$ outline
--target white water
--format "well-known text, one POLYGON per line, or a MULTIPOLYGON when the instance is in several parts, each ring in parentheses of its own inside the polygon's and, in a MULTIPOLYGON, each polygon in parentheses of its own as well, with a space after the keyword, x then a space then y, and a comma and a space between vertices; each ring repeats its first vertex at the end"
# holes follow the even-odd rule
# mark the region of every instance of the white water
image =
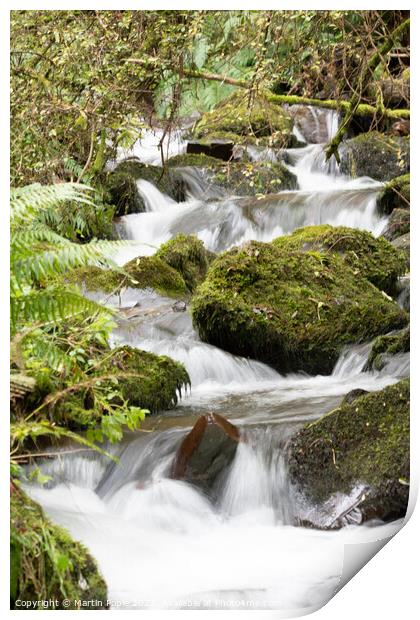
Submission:
MULTIPOLYGON (((109 596, 115 608, 275 609, 287 613, 307 612, 325 604, 339 584, 345 543, 374 541, 398 531, 401 523, 354 525, 359 517, 353 506, 364 487, 357 487, 347 496, 333 497, 323 506, 306 506, 290 487, 281 449, 296 428, 335 407, 346 393, 355 388, 377 391, 408 373, 408 356, 394 356, 381 372, 363 372, 370 350, 369 344, 350 347, 342 353, 331 376, 281 375, 262 363, 232 355, 200 341, 193 328, 189 312, 174 312, 174 301, 150 291, 126 290, 118 297, 89 296, 124 309, 139 309, 139 314, 121 316, 111 344, 125 343, 182 361, 190 374, 192 386, 174 411, 147 421, 147 431, 128 435, 121 445, 108 447, 119 459, 117 464, 93 453, 78 453, 47 461, 42 469, 53 478, 47 489, 33 485, 27 489, 56 522, 68 527, 74 537, 84 541, 98 561, 109 588, 109 596), (239 426, 246 440, 240 443, 231 467, 219 481, 217 497, 210 499, 188 483, 168 478, 176 448, 199 414, 218 412, 239 426), (295 526, 297 519, 307 519, 324 527, 343 517, 349 525, 338 531, 313 530, 295 526)), ((287 157, 288 166, 298 176, 299 190, 258 199, 223 197, 219 201, 203 177, 190 170, 191 198, 179 205, 144 180, 137 185, 145 200, 147 213, 124 217, 119 225, 120 235, 136 241, 135 247, 119 256, 120 265, 135 255, 153 253, 159 245, 179 232, 197 233, 209 249, 219 251, 250 238, 268 240, 307 224, 332 223, 364 228, 378 234, 385 222, 376 214, 375 201, 379 185, 369 179, 351 180, 339 175, 334 166, 324 167, 321 145, 314 144, 280 154, 255 150, 253 158, 287 157)), ((155 164, 156 145, 137 144, 136 156, 155 164)), ((173 155, 185 145, 173 146, 173 155)))

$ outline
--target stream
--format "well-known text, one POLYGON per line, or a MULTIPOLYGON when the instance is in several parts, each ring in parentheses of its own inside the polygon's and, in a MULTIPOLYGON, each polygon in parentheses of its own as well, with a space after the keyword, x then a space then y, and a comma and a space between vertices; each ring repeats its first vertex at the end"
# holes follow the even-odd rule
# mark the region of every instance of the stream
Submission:
MULTIPOLYGON (((313 611, 327 602, 340 584, 345 544, 368 542, 394 535, 403 523, 368 522, 360 525, 354 503, 364 488, 355 488, 349 496, 334 497, 323 506, 308 506, 289 481, 284 459, 286 441, 298 428, 337 406, 345 394, 356 388, 379 390, 409 374, 408 354, 395 355, 380 372, 364 372, 371 343, 345 348, 330 376, 282 375, 263 363, 232 355, 200 341, 188 312, 174 312, 174 301, 151 290, 125 289, 118 297, 89 292, 92 298, 123 309, 111 345, 127 344, 183 362, 191 378, 191 389, 185 392, 174 410, 146 418, 141 431, 127 434, 120 444, 105 447, 119 458, 116 464, 100 454, 83 451, 44 461, 41 471, 52 478, 46 486, 27 485, 28 494, 41 504, 54 521, 68 528, 73 537, 84 542, 98 562, 107 583, 112 608, 137 609, 275 609, 291 615, 313 611), (216 499, 211 500, 187 482, 170 479, 170 467, 179 444, 200 415, 217 412, 241 429, 242 437, 232 464, 220 483, 216 499), (334 531, 325 529, 341 517, 346 526, 334 531), (321 529, 298 526, 306 518, 321 529)), ((191 167, 180 170, 190 190, 186 201, 178 204, 145 180, 138 181, 138 188, 148 211, 120 218, 115 227, 119 236, 134 241, 119 252, 115 261, 121 265, 136 256, 153 254, 161 244, 179 233, 196 234, 210 251, 219 252, 250 239, 269 241, 303 226, 326 223, 365 229, 378 236, 388 221, 376 211, 376 197, 382 185, 368 177, 350 179, 340 174, 333 162, 326 166, 318 137, 304 147, 279 151, 248 146, 248 155, 254 160, 284 161, 297 178, 299 189, 255 198, 231 196, 209 183, 202 171, 191 167)), ((149 131, 130 153, 120 152, 120 158, 133 155, 148 163, 159 164, 158 132, 149 131)), ((317 136, 334 134, 338 122, 334 112, 312 110, 321 125, 317 136)), ((185 151, 186 144, 178 131, 167 146, 171 156, 185 151)), ((302 133, 296 126, 295 133, 302 141, 302 133)))

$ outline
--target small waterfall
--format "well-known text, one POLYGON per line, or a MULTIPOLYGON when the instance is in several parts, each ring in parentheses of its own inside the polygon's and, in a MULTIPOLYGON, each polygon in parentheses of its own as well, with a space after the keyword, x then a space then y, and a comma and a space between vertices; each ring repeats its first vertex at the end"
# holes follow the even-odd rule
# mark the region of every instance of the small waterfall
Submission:
POLYGON ((146 164, 158 166, 162 166, 162 153, 165 161, 171 157, 176 155, 185 153, 187 144, 183 137, 186 128, 173 129, 164 135, 164 129, 157 127, 150 129, 143 129, 140 137, 131 148, 118 147, 116 159, 107 163, 107 170, 112 170, 120 163, 128 158, 136 158, 146 164), (163 137, 162 151, 159 145, 163 137))
POLYGON ((338 378, 344 378, 350 376, 354 376, 362 373, 366 365, 373 343, 371 343, 347 347, 344 350, 341 354, 333 370, 332 376, 338 378))
POLYGON ((160 212, 164 211, 172 206, 177 204, 175 200, 172 199, 168 196, 160 192, 154 184, 143 179, 139 179, 137 182, 137 189, 144 201, 147 212, 160 212))

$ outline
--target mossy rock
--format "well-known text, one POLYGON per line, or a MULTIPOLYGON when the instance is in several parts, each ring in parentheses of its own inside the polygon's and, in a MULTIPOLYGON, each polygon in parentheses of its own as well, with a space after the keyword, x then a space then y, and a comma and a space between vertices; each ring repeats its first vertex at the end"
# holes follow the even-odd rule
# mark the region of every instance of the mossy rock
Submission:
POLYGON ((310 226, 298 229, 290 236, 277 238, 273 243, 286 251, 297 250, 306 252, 311 251, 316 251, 339 254, 347 265, 352 269, 354 275, 366 278, 379 289, 391 294, 396 293, 398 277, 406 271, 405 259, 402 253, 396 250, 389 242, 382 238, 376 238, 369 232, 342 226, 320 225, 318 226, 310 226))
POLYGON ((157 255, 147 257, 141 256, 133 259, 124 265, 123 269, 132 279, 129 285, 138 288, 151 288, 165 296, 177 298, 182 297, 188 294, 188 288, 180 272, 175 269, 157 255))
POLYGON ((178 202, 185 200, 185 184, 181 177, 166 167, 162 167, 144 164, 138 160, 134 159, 128 159, 120 163, 113 172, 109 173, 105 183, 105 187, 110 196, 110 200, 116 207, 115 215, 121 216, 133 213, 140 213, 146 210, 144 201, 138 190, 136 181, 143 179, 152 183, 162 192, 178 202))
POLYGON ((100 367, 103 372, 128 373, 138 373, 140 377, 118 377, 118 384, 124 397, 130 405, 148 409, 152 414, 175 407, 182 392, 182 389, 186 389, 190 384, 189 376, 183 365, 166 356, 160 356, 128 346, 115 348, 106 363, 100 367))
POLYGON ((281 107, 271 103, 263 96, 255 96, 250 103, 248 93, 238 91, 222 102, 211 111, 204 114, 202 118, 197 124, 194 131, 194 136, 198 138, 230 139, 237 143, 243 143, 245 138, 246 143, 256 143, 277 146, 292 146, 296 139, 292 132, 293 128, 293 122, 290 114, 281 107))
POLYGON ((342 143, 339 150, 341 162, 340 166, 341 172, 353 177, 367 176, 379 181, 389 181, 395 177, 408 173, 410 168, 410 150, 408 137, 399 137, 382 134, 378 132, 367 132, 342 143))
POLYGON ((390 242, 400 236, 410 232, 410 212, 408 209, 404 209, 396 208, 392 212, 387 225, 382 235, 386 239, 390 242))
POLYGON ((206 155, 186 154, 172 158, 172 166, 192 166, 204 169, 210 182, 224 189, 229 193, 239 196, 252 196, 259 194, 277 193, 280 191, 297 189, 298 185, 297 178, 283 163, 236 161, 226 162, 206 155))
POLYGON ((377 337, 374 342, 367 363, 367 369, 372 370, 381 370, 384 366, 388 357, 394 355, 401 353, 406 353, 410 351, 410 328, 409 326, 404 329, 397 332, 377 337))
POLYGON ((406 268, 409 272, 410 268, 410 232, 400 236, 392 240, 392 245, 399 251, 403 253, 405 258, 406 264, 406 268))
POLYGON ((410 174, 406 174, 397 177, 385 184, 378 197, 377 202, 377 206, 380 213, 388 215, 395 209, 410 209, 410 174))
POLYGON ((193 319, 202 340, 239 355, 247 356, 267 363, 281 372, 300 371, 327 374, 331 372, 343 346, 354 343, 368 341, 373 337, 406 326, 407 314, 360 274, 356 274, 338 253, 314 251, 302 252, 293 248, 293 240, 290 251, 282 244, 251 241, 239 247, 234 248, 217 257, 210 267, 205 281, 197 289, 192 302, 193 319))
POLYGON ((102 291, 108 294, 117 293, 124 286, 136 287, 136 280, 123 270, 119 271, 112 269, 107 269, 92 265, 88 265, 72 270, 66 274, 64 279, 66 283, 83 287, 88 291, 102 291))
POLYGON ((288 467, 292 482, 302 491, 311 502, 318 503, 324 502, 337 492, 348 493, 358 484, 365 484, 369 489, 364 500, 358 506, 365 518, 393 519, 405 516, 409 492, 409 447, 410 443, 409 424, 409 380, 405 379, 380 391, 361 396, 350 403, 343 403, 336 409, 299 431, 290 441, 288 448, 288 467))
POLYGON ((17 600, 23 601, 56 600, 59 604, 47 609, 77 609, 76 601, 81 601, 81 609, 84 602, 95 601, 95 609, 107 609, 107 587, 94 559, 80 542, 74 541, 66 530, 53 524, 45 515, 40 506, 27 497, 17 486, 13 486, 11 497, 11 526, 10 535, 11 557, 11 609, 22 609, 22 606, 16 605, 17 600), (69 607, 63 605, 64 598, 71 602, 69 607))
POLYGON ((177 236, 162 245, 157 252, 156 257, 161 259, 181 275, 189 291, 193 291, 199 283, 203 281, 207 272, 209 264, 214 257, 213 253, 209 252, 204 246, 203 242, 193 235, 178 234, 177 236))

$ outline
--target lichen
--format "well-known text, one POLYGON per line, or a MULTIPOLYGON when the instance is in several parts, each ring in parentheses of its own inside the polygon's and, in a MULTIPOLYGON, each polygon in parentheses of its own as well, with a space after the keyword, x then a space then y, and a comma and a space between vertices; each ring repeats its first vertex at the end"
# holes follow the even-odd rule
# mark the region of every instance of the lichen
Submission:
POLYGON ((204 279, 210 262, 214 255, 205 249, 203 242, 193 235, 179 234, 161 246, 155 257, 160 258, 164 261, 171 267, 177 270, 182 277, 189 291, 193 291, 200 282, 204 279))
POLYGON ((388 182, 381 191, 377 199, 377 206, 380 213, 388 215, 396 208, 406 209, 410 207, 410 174, 408 173, 397 177, 388 182))
POLYGON ((246 136, 246 142, 249 143, 253 139, 262 143, 270 142, 277 145, 286 146, 293 142, 293 122, 289 114, 281 107, 271 103, 261 95, 250 100, 247 94, 238 91, 211 111, 203 115, 202 119, 197 123, 194 134, 197 138, 210 136, 226 137, 226 133, 242 136, 246 136))
POLYGON ((367 366, 368 369, 381 370, 384 365, 386 357, 401 353, 407 353, 410 349, 410 328, 409 326, 404 329, 397 332, 377 337, 374 342, 368 359, 367 366))
POLYGON ((160 356, 128 346, 123 346, 115 349, 107 361, 102 367, 103 371, 119 373, 139 373, 140 377, 118 377, 118 383, 123 395, 131 405, 147 409, 152 413, 174 408, 182 391, 191 383, 188 374, 184 367, 179 363, 166 356, 160 356))
POLYGON ((366 278, 379 289, 391 294, 396 293, 398 277, 406 272, 405 260, 403 254, 394 248, 389 242, 382 238, 376 238, 368 232, 342 226, 318 225, 298 229, 290 236, 277 238, 273 243, 286 251, 290 250, 332 252, 340 255, 356 276, 360 275, 366 278))
POLYGON ((32 602, 57 600, 57 605, 51 605, 48 609, 78 609, 77 602, 89 601, 95 601, 94 609, 107 609, 107 587, 95 561, 82 544, 73 540, 66 530, 53 524, 45 515, 39 505, 28 498, 21 489, 13 484, 11 498, 11 528, 10 533, 11 555, 11 609, 22 609, 22 605, 16 605, 16 601, 32 602), (70 601, 70 606, 63 605, 64 598, 70 601))
POLYGON ((360 396, 351 403, 343 403, 336 409, 299 431, 290 441, 288 449, 288 466, 292 481, 314 502, 323 502, 336 492, 348 493, 356 484, 365 484, 369 490, 362 511, 378 518, 396 518, 405 516, 409 490, 409 380, 405 379, 380 391, 360 396))
POLYGON ((203 340, 236 354, 253 357, 271 365, 281 372, 304 370, 311 373, 330 373, 343 347, 348 344, 370 340, 374 336, 403 327, 407 322, 407 314, 359 273, 355 273, 340 255, 332 252, 285 250, 285 246, 252 241, 238 248, 234 248, 216 258, 210 267, 205 281, 197 289, 192 302, 193 319, 203 340))
POLYGON ((378 132, 367 132, 342 143, 339 150, 341 159, 340 168, 343 173, 353 177, 368 176, 379 181, 388 181, 400 175, 406 174, 410 170, 409 147, 409 138, 386 135, 378 132))

